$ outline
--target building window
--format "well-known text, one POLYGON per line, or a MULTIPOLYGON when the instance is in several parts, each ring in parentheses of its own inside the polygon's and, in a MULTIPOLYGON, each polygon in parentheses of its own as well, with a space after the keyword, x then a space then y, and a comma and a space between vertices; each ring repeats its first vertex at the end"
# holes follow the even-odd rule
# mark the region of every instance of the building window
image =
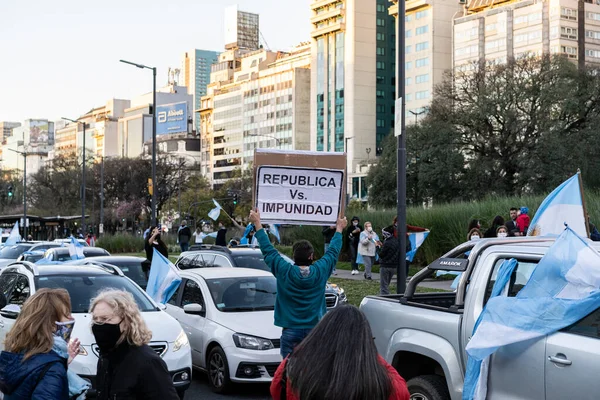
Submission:
POLYGON ((418 51, 423 51, 428 49, 428 42, 421 42, 416 44, 415 49, 418 53, 418 51))
POLYGON ((594 20, 600 21, 600 13, 588 12, 586 14, 586 18, 594 20))
POLYGON ((421 74, 423 75, 418 75, 415 77, 415 81, 417 84, 424 83, 429 81, 429 74, 421 74))
POLYGON ((377 104, 377 113, 385 113, 385 105, 381 104, 377 104))
POLYGON ((405 96, 405 102, 407 103, 412 101, 412 93, 406 93, 405 96))
POLYGON ((411 21, 411 17, 410 15, 406 15, 405 18, 405 22, 409 22, 411 21))
POLYGON ((385 41, 385 34, 383 33, 377 33, 376 36, 378 41, 385 41))
POLYGON ((377 26, 381 26, 381 27, 385 26, 385 20, 381 18, 377 18, 377 26))
POLYGON ((409 29, 405 31, 405 37, 408 38, 412 36, 412 31, 409 29))
POLYGON ((378 99, 382 99, 385 98, 385 92, 382 90, 377 90, 376 92, 376 96, 378 99))
POLYGON ((411 53, 412 47, 411 45, 407 45, 406 47, 405 45, 405 54, 407 54, 411 53))
POLYGON ((429 59, 428 57, 424 57, 426 58, 417 59, 415 63, 415 64, 417 68, 427 66, 429 65, 429 59))
POLYGON ((425 90, 427 91, 419 91, 415 93, 415 98, 418 100, 428 99, 430 95, 429 96, 429 91, 425 90))
POLYGON ((577 10, 575 9, 565 7, 561 7, 561 18, 564 19, 577 21, 577 10))
POLYGON ((386 12, 386 10, 385 5, 381 4, 377 4, 377 12, 386 12))
POLYGON ((376 66, 378 70, 385 70, 385 62, 377 61, 376 66))
POLYGON ((377 127, 385 127, 385 120, 377 119, 377 127))
POLYGON ((416 12, 415 17, 416 15, 416 19, 419 19, 424 18, 428 16, 428 11, 430 10, 423 10, 416 12))
POLYGON ((410 70, 412 67, 412 62, 409 61, 405 63, 405 70, 410 70))
POLYGON ((598 50, 588 50, 590 49, 586 50, 586 56, 594 58, 600 58, 600 51, 598 50))
POLYGON ((593 39, 599 39, 600 41, 600 31, 588 31, 590 30, 586 31, 586 37, 593 39))
POLYGON ((381 56, 385 55, 385 49, 381 47, 377 47, 377 55, 383 55, 381 56))
POLYGON ((385 82, 385 77, 381 76, 377 76, 376 80, 377 84, 384 84, 385 82))
POLYGON ((424 34, 428 32, 428 25, 423 25, 425 26, 417 27, 415 33, 416 35, 420 35, 424 34))
POLYGON ((405 86, 407 86, 411 85, 412 81, 412 78, 411 77, 407 77, 406 79, 405 77, 405 86))

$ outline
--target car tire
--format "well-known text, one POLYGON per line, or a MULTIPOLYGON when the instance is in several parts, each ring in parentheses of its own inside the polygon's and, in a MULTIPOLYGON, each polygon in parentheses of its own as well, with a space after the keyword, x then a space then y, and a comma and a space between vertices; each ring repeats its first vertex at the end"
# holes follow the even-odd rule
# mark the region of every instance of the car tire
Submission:
POLYGON ((218 393, 225 393, 230 389, 231 383, 227 358, 221 347, 217 346, 209 352, 207 363, 207 369, 209 381, 209 384, 213 392, 218 393))
POLYGON ((424 375, 409 380, 407 384, 410 395, 410 400, 450 400, 450 397, 445 378, 437 375, 424 375))

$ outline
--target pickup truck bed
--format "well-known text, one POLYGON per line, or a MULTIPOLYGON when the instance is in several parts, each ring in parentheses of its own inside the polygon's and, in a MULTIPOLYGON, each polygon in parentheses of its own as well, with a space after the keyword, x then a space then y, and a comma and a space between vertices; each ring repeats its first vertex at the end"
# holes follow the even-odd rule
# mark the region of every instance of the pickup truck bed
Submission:
POLYGON ((381 296, 370 296, 382 300, 391 301, 416 307, 432 309, 437 311, 460 312, 463 310, 455 307, 456 293, 452 292, 446 293, 427 293, 415 294, 409 299, 405 298, 405 296, 400 294, 381 296))

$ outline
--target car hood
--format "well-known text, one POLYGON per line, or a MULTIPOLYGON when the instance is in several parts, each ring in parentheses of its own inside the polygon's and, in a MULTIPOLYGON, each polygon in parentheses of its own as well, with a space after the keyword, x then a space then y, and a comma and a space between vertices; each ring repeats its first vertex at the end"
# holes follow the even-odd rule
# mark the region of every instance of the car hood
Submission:
POLYGON ((241 333, 269 339, 280 339, 282 329, 274 325, 274 311, 269 311, 235 312, 216 312, 215 322, 237 333, 241 333))
POLYGON ((12 259, 0 258, 0 268, 3 267, 5 267, 12 263, 17 261, 17 259, 12 259))
MULTIPOLYGON (((173 342, 182 330, 178 322, 164 311, 151 311, 147 312, 142 312, 142 316, 146 324, 153 334, 151 341, 160 341, 173 342)), ((76 321, 72 335, 73 338, 78 338, 83 346, 90 346, 96 342, 91 330, 92 320, 91 314, 87 313, 74 313, 73 316, 76 321)))

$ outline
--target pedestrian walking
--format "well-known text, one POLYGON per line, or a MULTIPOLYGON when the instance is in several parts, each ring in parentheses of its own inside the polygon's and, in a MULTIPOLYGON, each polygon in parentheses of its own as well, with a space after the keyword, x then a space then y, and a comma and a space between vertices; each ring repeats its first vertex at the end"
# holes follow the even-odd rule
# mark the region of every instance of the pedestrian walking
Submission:
POLYGON ((359 217, 355 216, 351 219, 351 223, 347 230, 346 235, 348 239, 348 246, 350 261, 351 261, 352 275, 356 275, 359 274, 359 269, 358 265, 356 261, 358 253, 358 249, 360 234, 362 230, 359 217))
POLYGON ((154 248, 155 249, 164 256, 168 259, 168 249, 166 244, 162 241, 160 228, 152 226, 145 242, 146 261, 142 262, 142 267, 147 277, 149 273, 152 261, 153 255, 154 248))
POLYGON ((80 399, 89 388, 89 384, 75 374, 68 372, 68 365, 79 353, 80 344, 78 339, 70 340, 75 322, 71 314, 71 304, 68 292, 63 289, 52 289, 42 288, 29 298, 24 304, 14 325, 6 335, 5 350, 0 355, 0 389, 5 395, 3 400, 20 400, 24 399, 47 400, 57 400, 80 399))
MULTIPOLYGON (((336 232, 336 227, 334 226, 327 226, 323 227, 322 233, 324 240, 324 253, 326 253, 332 238, 336 232)), ((334 265, 333 274, 333 275, 337 275, 336 267, 334 265)))
POLYGON ((399 246, 398 239, 394 237, 394 233, 389 231, 389 229, 382 230, 382 235, 384 239, 383 245, 379 255, 380 259, 380 295, 389 295, 389 286, 395 273, 399 263, 399 246))
POLYGON ((333 400, 409 400, 410 396, 405 381, 392 366, 385 361, 378 353, 369 323, 360 310, 354 306, 345 305, 329 312, 298 347, 278 367, 270 387, 271 395, 274 400, 318 400, 322 399, 333 400))
POLYGON ((373 230, 371 222, 365 222, 364 229, 360 234, 359 240, 358 253, 362 258, 365 267, 364 278, 368 280, 372 280, 371 272, 373 264, 375 263, 376 253, 376 248, 382 245, 377 234, 373 230))
POLYGON ((89 308, 92 315, 92 331, 99 349, 99 358, 97 368, 97 400, 119 399, 152 400, 178 400, 179 397, 173 385, 167 366, 160 356, 152 349, 148 345, 152 337, 152 333, 147 326, 132 295, 128 292, 116 290, 108 290, 99 293, 92 301, 89 308))
POLYGON ((492 238, 497 237, 497 234, 498 228, 505 225, 505 222, 503 217, 498 215, 494 219, 490 228, 486 230, 484 234, 484 238, 492 238))
POLYGON ((325 292, 326 284, 338 260, 342 242, 342 233, 347 224, 346 218, 338 218, 336 226, 336 232, 330 243, 327 251, 321 259, 314 261, 314 249, 310 242, 303 240, 297 241, 293 246, 293 259, 295 264, 288 263, 272 245, 267 234, 263 229, 260 219, 260 214, 257 210, 250 212, 249 219, 257 231, 255 235, 266 263, 277 280, 277 291, 274 315, 275 325, 283 328, 280 344, 280 353, 284 358, 307 336, 310 331, 326 313, 325 292))
POLYGON ((182 252, 186 252, 189 248, 189 243, 192 236, 191 230, 190 229, 187 225, 187 223, 184 219, 181 223, 180 229, 178 231, 178 239, 181 251, 182 252))
POLYGON ((219 222, 218 225, 219 228, 217 234, 215 244, 219 246, 226 246, 227 244, 226 239, 227 229, 222 222, 219 222))

